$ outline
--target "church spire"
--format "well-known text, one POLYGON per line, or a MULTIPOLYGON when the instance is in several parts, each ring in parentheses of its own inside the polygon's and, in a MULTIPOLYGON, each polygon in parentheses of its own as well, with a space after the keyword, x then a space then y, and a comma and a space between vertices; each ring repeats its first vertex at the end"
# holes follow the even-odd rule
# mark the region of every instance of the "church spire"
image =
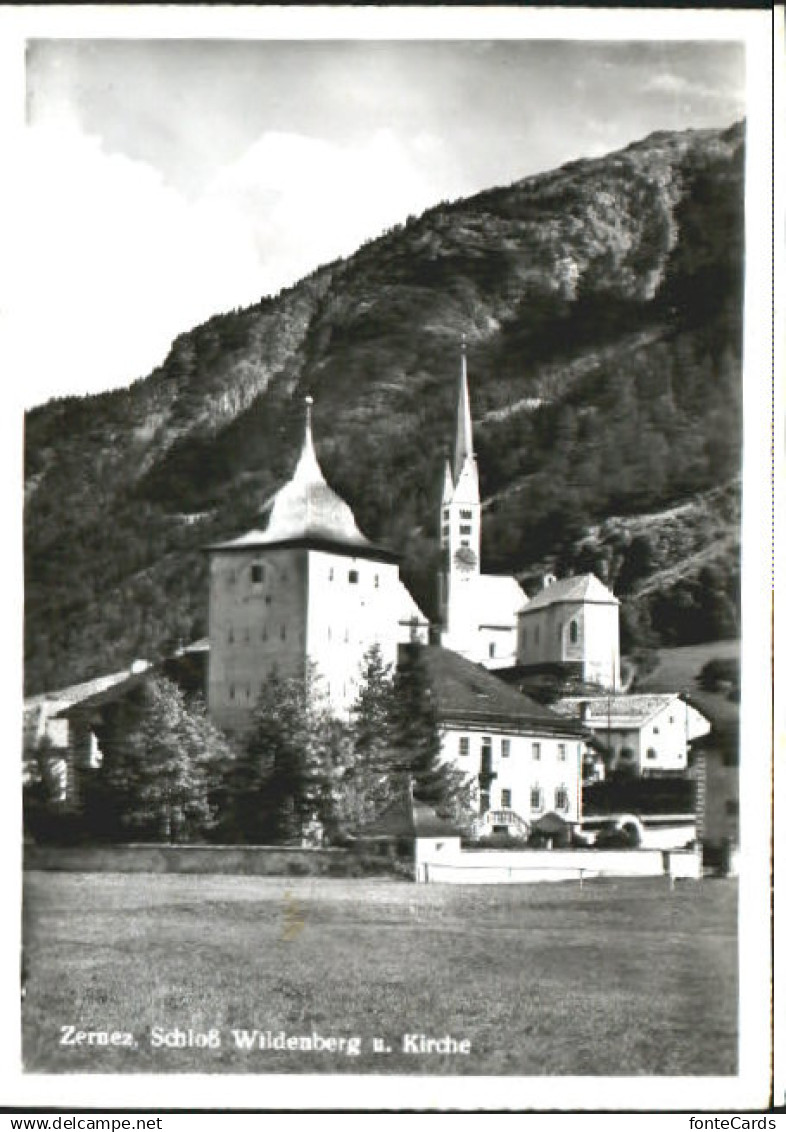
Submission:
POLYGON ((455 455, 453 473, 454 482, 458 482, 467 458, 474 458, 471 417, 468 386, 466 348, 466 335, 462 335, 461 358, 461 371, 459 385, 455 455))
POLYGON ((444 461, 444 474, 442 500, 443 506, 451 502, 454 491, 454 483, 452 475, 451 465, 448 453, 446 451, 444 461))
POLYGON ((292 481, 305 482, 324 482, 323 476, 316 457, 312 434, 312 411, 313 399, 310 395, 305 397, 305 413, 304 436, 301 451, 292 481))

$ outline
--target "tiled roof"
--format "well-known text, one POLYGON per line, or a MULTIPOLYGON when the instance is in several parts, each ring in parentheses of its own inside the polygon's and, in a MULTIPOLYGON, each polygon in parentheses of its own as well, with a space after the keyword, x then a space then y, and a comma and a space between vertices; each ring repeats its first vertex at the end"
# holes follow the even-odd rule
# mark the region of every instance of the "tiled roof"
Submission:
POLYGON ((324 549, 336 548, 361 556, 391 560, 397 557, 392 552, 374 544, 359 530, 351 509, 326 482, 316 457, 311 432, 309 411, 307 415, 303 446, 293 476, 275 495, 269 507, 268 523, 264 529, 252 530, 237 538, 211 546, 210 550, 238 550, 287 545, 307 545, 324 549))
POLYGON ((459 831, 448 822, 438 816, 432 808, 418 800, 407 795, 398 799, 376 820, 361 828, 359 834, 361 838, 413 837, 459 837, 459 831))
POLYGON ((24 702, 25 711, 48 704, 52 704, 52 710, 59 710, 64 707, 84 699, 127 678, 130 670, 126 669, 119 672, 101 676, 85 682, 29 697, 24 702))
POLYGON ((578 724, 556 714, 551 710, 508 686, 480 665, 470 662, 453 651, 437 646, 423 646, 423 654, 438 716, 441 721, 462 724, 492 725, 570 735, 580 735, 584 731, 578 724))
POLYGON ((618 600, 607 587, 602 584, 594 574, 586 574, 555 581, 530 598, 523 611, 526 614, 556 603, 583 601, 594 603, 619 604, 618 600))
POLYGON ((589 706, 588 725, 601 723, 612 726, 617 729, 637 729, 679 697, 676 693, 664 694, 639 694, 611 696, 583 697, 564 697, 553 705, 554 712, 569 718, 580 719, 583 703, 589 706))

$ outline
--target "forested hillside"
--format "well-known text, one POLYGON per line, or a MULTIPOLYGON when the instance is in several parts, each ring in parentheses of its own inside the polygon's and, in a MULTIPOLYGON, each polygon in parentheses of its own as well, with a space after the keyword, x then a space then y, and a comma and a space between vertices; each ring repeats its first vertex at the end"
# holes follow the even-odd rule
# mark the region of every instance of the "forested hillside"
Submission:
POLYGON ((302 395, 313 394, 315 443, 327 478, 353 507, 363 531, 404 551, 403 575, 419 601, 433 616, 441 464, 452 434, 461 335, 465 332, 484 503, 484 570, 516 571, 524 579, 543 568, 596 569, 624 596, 625 644, 694 641, 733 636, 737 630, 744 128, 656 135, 605 158, 583 161, 414 216, 344 260, 326 266, 275 298, 215 318, 178 338, 161 367, 126 390, 50 403, 27 414, 25 447, 26 689, 30 692, 74 682, 160 652, 206 632, 205 543, 242 530, 293 468, 302 428, 302 395))

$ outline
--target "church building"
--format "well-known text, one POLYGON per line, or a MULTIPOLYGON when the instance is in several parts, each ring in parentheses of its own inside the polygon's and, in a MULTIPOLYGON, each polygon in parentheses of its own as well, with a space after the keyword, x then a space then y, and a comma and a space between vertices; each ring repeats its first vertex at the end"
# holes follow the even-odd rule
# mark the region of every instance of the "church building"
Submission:
POLYGON ((519 613, 517 663, 519 672, 558 672, 610 691, 620 691, 619 600, 593 573, 558 580, 548 574, 544 579, 542 588, 519 613))
POLYGON ((230 730, 242 730, 250 720, 264 680, 275 669, 282 678, 303 677, 310 665, 322 684, 333 710, 345 716, 356 698, 363 659, 372 645, 378 645, 384 662, 395 666, 399 641, 424 638, 428 623, 399 579, 398 555, 363 536, 348 505, 327 485, 316 457, 311 430, 311 398, 307 398, 304 440, 293 476, 272 499, 267 526, 210 547, 208 708, 217 725, 230 730))
POLYGON ((442 566, 439 582, 439 599, 443 646, 489 668, 506 668, 516 663, 517 614, 526 605, 527 597, 514 577, 481 574, 481 528, 482 516, 477 464, 474 452, 467 372, 466 346, 462 344, 455 446, 453 462, 446 460, 440 519, 442 566))

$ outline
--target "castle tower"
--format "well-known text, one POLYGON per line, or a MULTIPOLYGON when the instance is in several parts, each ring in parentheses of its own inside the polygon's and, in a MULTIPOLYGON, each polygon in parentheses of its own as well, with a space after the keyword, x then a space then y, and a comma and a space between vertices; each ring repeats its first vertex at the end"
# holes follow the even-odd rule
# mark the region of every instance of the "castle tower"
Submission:
POLYGON ((466 344, 463 338, 458 392, 456 432, 453 467, 446 461, 440 520, 442 560, 440 583, 440 614, 443 630, 443 643, 459 652, 473 651, 471 639, 477 623, 473 614, 470 593, 474 580, 480 576, 481 512, 478 472, 474 453, 467 370, 466 344))
POLYGON ((303 444, 293 476, 274 496, 266 529, 255 529, 235 539, 210 547, 208 708, 215 722, 229 730, 242 730, 249 723, 262 683, 274 668, 282 677, 301 676, 313 665, 334 710, 345 715, 356 697, 362 660, 373 643, 379 645, 385 663, 396 663, 397 620, 390 612, 400 595, 398 556, 368 540, 358 528, 350 508, 326 483, 314 451, 311 424, 311 398, 307 398, 303 444))

